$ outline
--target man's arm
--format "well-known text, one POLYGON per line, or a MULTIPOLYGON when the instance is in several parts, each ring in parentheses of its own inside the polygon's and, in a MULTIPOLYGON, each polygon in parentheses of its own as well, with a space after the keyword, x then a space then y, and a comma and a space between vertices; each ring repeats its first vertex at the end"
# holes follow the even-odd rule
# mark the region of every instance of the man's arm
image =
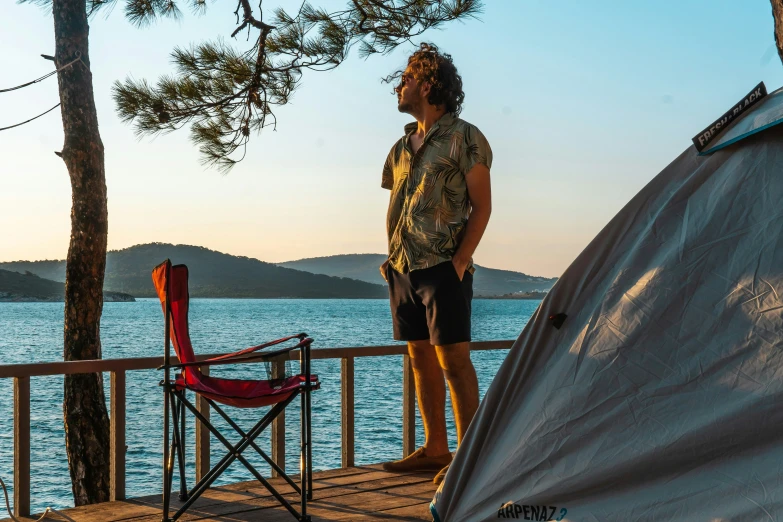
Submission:
POLYGON ((490 172, 488 167, 481 163, 476 163, 466 175, 467 188, 471 209, 463 237, 452 260, 455 268, 461 280, 468 265, 483 235, 489 221, 491 212, 491 193, 490 172))
MULTIPOLYGON (((395 144, 390 151, 385 162, 382 172, 382 178, 381 187, 388 190, 392 190, 394 186, 394 164, 395 154, 398 144, 395 144)), ((381 274, 384 280, 388 282, 387 277, 387 267, 389 262, 388 258, 379 268, 381 274)), ((387 219, 386 225, 387 227, 387 238, 389 233, 388 228, 389 224, 387 219)))

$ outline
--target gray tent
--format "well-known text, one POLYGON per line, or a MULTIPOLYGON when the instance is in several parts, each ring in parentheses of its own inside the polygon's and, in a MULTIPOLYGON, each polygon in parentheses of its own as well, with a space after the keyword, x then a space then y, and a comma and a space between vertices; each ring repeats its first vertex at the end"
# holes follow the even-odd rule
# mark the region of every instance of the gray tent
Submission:
POLYGON ((515 343, 489 389, 444 482, 431 505, 434 518, 443 522, 517 520, 714 522, 783 520, 783 125, 783 91, 770 94, 738 120, 700 157, 693 145, 659 174, 607 225, 563 274, 515 343))

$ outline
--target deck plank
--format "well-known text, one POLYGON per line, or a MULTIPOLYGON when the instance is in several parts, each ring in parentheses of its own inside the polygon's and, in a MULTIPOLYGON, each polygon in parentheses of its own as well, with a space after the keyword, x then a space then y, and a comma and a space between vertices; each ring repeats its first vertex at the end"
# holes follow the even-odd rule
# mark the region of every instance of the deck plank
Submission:
MULTIPOLYGON (((373 520, 431 520, 428 506, 436 489, 431 479, 433 474, 398 474, 382 471, 380 464, 319 472, 314 474, 314 500, 308 503, 308 511, 314 522, 373 520)), ((290 522, 294 520, 290 514, 268 491, 254 480, 209 489, 180 520, 208 522, 240 522, 262 520, 270 522, 290 522)), ((139 498, 68 509, 61 512, 77 522, 159 522, 161 517, 161 495, 152 495, 139 498)), ((298 509, 297 497, 290 486, 280 477, 269 482, 298 509)), ((181 503, 175 499, 171 504, 175 511, 181 503)), ((38 519, 37 515, 20 520, 31 521, 38 519)), ((9 518, 0 522, 10 522, 9 518)))
MULTIPOLYGON (((330 512, 337 512, 350 515, 357 514, 365 515, 377 511, 430 501, 432 497, 431 479, 427 477, 404 477, 405 482, 401 483, 399 478, 392 477, 345 487, 338 487, 324 490, 322 495, 318 493, 308 508, 310 514, 318 514, 325 510, 330 512)), ((283 510, 273 498, 267 497, 252 500, 244 503, 225 504, 219 507, 215 506, 192 513, 193 517, 188 520, 210 520, 228 516, 237 516, 241 520, 242 513, 256 513, 269 510, 283 510)), ((299 498, 293 495, 285 495, 292 504, 299 498)))

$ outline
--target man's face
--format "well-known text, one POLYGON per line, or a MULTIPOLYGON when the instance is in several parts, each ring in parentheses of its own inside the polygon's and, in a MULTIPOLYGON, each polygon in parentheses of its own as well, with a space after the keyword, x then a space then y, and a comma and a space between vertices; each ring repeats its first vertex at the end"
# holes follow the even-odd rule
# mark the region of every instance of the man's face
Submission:
POLYGON ((398 110, 403 113, 414 114, 419 111, 424 101, 424 97, 422 93, 422 85, 415 79, 410 65, 405 71, 400 78, 400 82, 395 89, 398 100, 398 110))

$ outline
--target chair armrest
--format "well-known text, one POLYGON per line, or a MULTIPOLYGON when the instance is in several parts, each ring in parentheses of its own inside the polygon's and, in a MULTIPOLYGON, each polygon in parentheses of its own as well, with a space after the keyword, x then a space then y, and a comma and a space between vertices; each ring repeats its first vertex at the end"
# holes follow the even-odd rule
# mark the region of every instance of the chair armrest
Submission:
MULTIPOLYGON (((251 360, 256 361, 266 360, 305 346, 309 346, 313 341, 313 339, 308 338, 304 332, 296 335, 286 337, 256 346, 204 360, 184 363, 171 364, 167 367, 171 369, 193 367, 197 367, 230 364, 234 364, 251 360), (259 354, 251 355, 259 350, 282 343, 292 339, 300 339, 298 344, 259 354)), ((158 370, 165 369, 166 365, 162 365, 157 368, 158 370)))
MULTIPOLYGON (((300 333, 295 335, 289 336, 262 344, 244 349, 231 353, 208 359, 208 361, 216 361, 224 359, 232 358, 243 355, 253 353, 259 350, 285 342, 294 339, 298 339, 302 341, 307 337, 307 333, 300 333)), ((282 353, 285 351, 289 351, 295 347, 291 347, 289 348, 284 348, 278 353, 282 353)), ((268 354, 273 354, 277 352, 265 352, 268 354)))

